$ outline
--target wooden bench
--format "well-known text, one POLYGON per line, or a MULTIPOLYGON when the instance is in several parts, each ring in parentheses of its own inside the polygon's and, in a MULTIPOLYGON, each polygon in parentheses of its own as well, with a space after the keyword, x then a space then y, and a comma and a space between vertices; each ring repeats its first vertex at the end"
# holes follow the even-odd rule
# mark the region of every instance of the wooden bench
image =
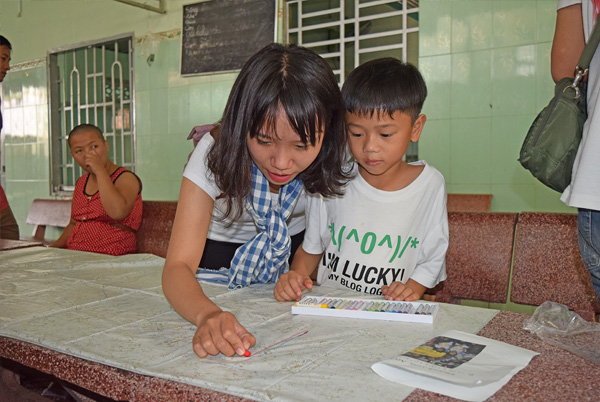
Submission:
POLYGON ((62 228, 66 227, 70 221, 71 213, 71 199, 34 199, 25 222, 34 226, 33 232, 31 238, 22 238, 25 240, 34 240, 46 243, 50 242, 45 239, 46 227, 51 226, 62 228))
POLYGON ((150 253, 164 258, 166 256, 177 206, 177 201, 143 201, 143 209, 142 222, 137 232, 137 249, 138 253, 150 253))

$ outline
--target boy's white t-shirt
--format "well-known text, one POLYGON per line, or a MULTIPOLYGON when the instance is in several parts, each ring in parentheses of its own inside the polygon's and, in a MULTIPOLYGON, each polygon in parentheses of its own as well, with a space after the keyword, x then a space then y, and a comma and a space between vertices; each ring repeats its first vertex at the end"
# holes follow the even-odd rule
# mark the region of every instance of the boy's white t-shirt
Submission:
MULTIPOLYGON (((213 174, 208 168, 206 164, 208 153, 214 143, 214 139, 210 134, 206 134, 201 139, 194 150, 184 171, 183 175, 207 193, 215 202, 212 218, 207 237, 212 240, 236 243, 246 243, 260 232, 249 212, 245 210, 239 219, 229 226, 224 221, 220 220, 226 209, 226 205, 224 199, 216 199, 222 192, 215 183, 213 174)), ((301 232, 305 227, 306 194, 303 187, 292 213, 287 222, 289 235, 293 236, 301 232)), ((273 202, 278 202, 277 194, 270 194, 273 202)))
POLYGON ((319 195, 308 195, 307 224, 303 247, 310 254, 323 254, 318 270, 317 284, 351 289, 368 294, 381 294, 381 286, 397 281, 405 283, 411 278, 429 289, 446 278, 445 257, 448 244, 448 222, 446 204, 447 198, 444 178, 441 173, 423 161, 413 163, 424 165, 423 171, 409 186, 397 191, 381 191, 371 186, 357 173, 354 179, 347 184, 344 196, 326 199, 319 195))

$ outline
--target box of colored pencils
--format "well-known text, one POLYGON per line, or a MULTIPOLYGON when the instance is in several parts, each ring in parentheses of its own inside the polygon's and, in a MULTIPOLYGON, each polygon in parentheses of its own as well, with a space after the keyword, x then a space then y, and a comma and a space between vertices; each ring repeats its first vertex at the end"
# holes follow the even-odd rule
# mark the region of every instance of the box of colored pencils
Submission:
POLYGON ((413 302, 344 298, 326 297, 315 297, 307 296, 293 305, 291 309, 292 314, 299 314, 323 316, 369 319, 412 322, 432 324, 439 310, 438 304, 419 301, 413 302))

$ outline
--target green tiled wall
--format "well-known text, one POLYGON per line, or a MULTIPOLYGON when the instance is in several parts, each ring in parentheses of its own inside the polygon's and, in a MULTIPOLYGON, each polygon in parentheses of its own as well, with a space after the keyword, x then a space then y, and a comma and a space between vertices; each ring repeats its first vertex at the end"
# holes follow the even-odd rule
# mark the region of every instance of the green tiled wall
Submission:
MULTIPOLYGON (((419 145, 419 156, 437 167, 446 177, 449 192, 493 193, 493 211, 572 211, 560 202, 559 195, 537 183, 517 162, 518 152, 526 131, 538 110, 549 100, 553 90, 549 68, 549 56, 555 17, 556 0, 420 0, 419 66, 428 82, 429 94, 424 110, 428 117, 419 145)), ((13 42, 13 60, 20 68, 9 72, 2 86, 2 108, 6 124, 3 133, 3 156, 6 166, 6 185, 8 197, 24 235, 30 235, 32 228, 24 223, 33 198, 49 196, 48 165, 47 90, 45 58, 47 50, 133 31, 136 42, 134 65, 137 172, 142 179, 144 200, 177 200, 182 170, 193 144, 185 139, 193 126, 213 122, 219 118, 236 75, 232 73, 185 77, 179 75, 181 42, 178 35, 159 35, 180 30, 183 0, 168 1, 167 15, 161 15, 116 2, 85 2, 66 0, 47 2, 23 0, 23 14, 16 18, 16 2, 0 2, 0 32, 13 42), (157 37, 154 62, 150 65, 145 61, 151 44, 139 41, 151 34, 157 37), (65 23, 51 25, 43 21, 60 20, 65 23)))
POLYGON ((520 146, 529 127, 538 112, 551 99, 553 88, 550 72, 550 52, 556 14, 556 0, 420 0, 420 18, 419 65, 428 84, 429 94, 423 110, 428 119, 419 143, 419 156, 438 168, 445 176, 449 193, 493 193, 492 210, 511 212, 529 211, 576 212, 559 201, 560 195, 538 183, 517 161, 520 146))

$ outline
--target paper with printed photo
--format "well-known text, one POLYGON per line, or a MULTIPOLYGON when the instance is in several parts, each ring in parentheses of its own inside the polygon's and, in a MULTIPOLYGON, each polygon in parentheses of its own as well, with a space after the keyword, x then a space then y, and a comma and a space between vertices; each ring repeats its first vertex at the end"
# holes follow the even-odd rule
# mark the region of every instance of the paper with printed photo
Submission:
POLYGON ((388 380, 461 399, 472 401, 483 401, 493 394, 509 381, 512 376, 526 366, 537 353, 498 341, 459 331, 448 331, 393 359, 375 363, 371 368, 378 374, 388 380))

